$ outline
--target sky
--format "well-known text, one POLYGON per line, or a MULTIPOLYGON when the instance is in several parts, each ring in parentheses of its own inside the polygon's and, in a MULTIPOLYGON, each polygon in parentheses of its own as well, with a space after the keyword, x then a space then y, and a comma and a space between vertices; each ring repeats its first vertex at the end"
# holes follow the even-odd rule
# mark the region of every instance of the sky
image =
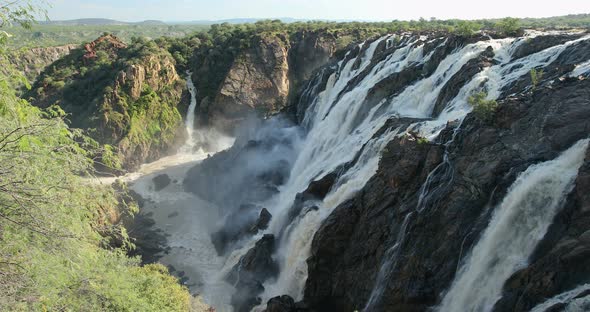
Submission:
POLYGON ((129 22, 145 20, 179 21, 228 19, 233 18, 275 18, 288 17, 302 19, 358 20, 387 21, 395 19, 404 20, 435 17, 439 19, 458 18, 464 19, 493 18, 510 16, 515 17, 543 17, 583 13, 590 13, 590 0, 491 0, 485 1, 465 0, 305 0, 139 0, 49 0, 52 6, 48 12, 51 20, 61 20, 83 18, 109 18, 129 22))

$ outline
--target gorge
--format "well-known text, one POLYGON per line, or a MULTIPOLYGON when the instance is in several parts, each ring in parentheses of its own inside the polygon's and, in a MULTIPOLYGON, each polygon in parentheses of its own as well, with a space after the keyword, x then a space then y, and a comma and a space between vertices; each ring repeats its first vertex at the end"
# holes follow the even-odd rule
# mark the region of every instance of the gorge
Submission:
MULTIPOLYGON (((169 252, 160 260, 185 273, 191 288, 219 310, 255 311, 422 311, 432 308, 442 311, 527 311, 549 298, 588 282, 585 260, 588 251, 584 186, 587 182, 589 94, 587 74, 589 36, 582 32, 530 32, 518 38, 471 38, 401 34, 371 39, 349 49, 341 60, 319 68, 300 92, 294 113, 283 113, 264 120, 247 120, 232 145, 206 150, 211 156, 195 164, 188 163, 163 170, 176 182, 157 193, 150 189, 152 174, 140 178, 132 187, 149 201, 156 225, 169 234, 169 252), (470 97, 483 90, 487 100, 498 101, 498 110, 489 121, 471 113, 470 97), (531 87, 530 71, 543 69, 544 75, 539 85, 531 87)), ((197 127, 196 132, 212 131, 197 127)))
MULTIPOLYGON (((39 109, 61 108, 71 127, 82 129, 99 151, 92 155, 99 176, 86 179, 102 186, 125 184, 140 208, 134 218, 119 217, 136 249, 131 254, 141 256, 143 264, 160 263, 215 311, 311 312, 316 311, 546 311, 590 311, 590 32, 586 29, 548 30, 519 29, 513 32, 483 30, 467 34, 442 31, 403 31, 391 32, 351 29, 298 29, 288 32, 255 29, 242 41, 228 35, 123 42, 109 33, 82 47, 70 48, 39 73, 32 88, 23 94, 39 109)), ((240 32, 226 25, 213 27, 211 32, 234 33, 240 32)))

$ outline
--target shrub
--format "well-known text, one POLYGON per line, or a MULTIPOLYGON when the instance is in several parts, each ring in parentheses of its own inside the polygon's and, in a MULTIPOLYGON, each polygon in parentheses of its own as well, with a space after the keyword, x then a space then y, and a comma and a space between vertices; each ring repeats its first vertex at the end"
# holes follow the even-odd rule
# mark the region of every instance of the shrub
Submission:
POLYGON ((538 70, 534 68, 530 71, 531 83, 533 92, 534 91, 542 79, 543 77, 544 72, 542 68, 538 70))
POLYGON ((496 110, 498 106, 497 102, 494 100, 486 100, 487 93, 482 91, 473 94, 468 98, 468 102, 473 108, 473 112, 477 118, 483 121, 490 121, 493 117, 496 110))
POLYGON ((456 26, 455 28, 455 32, 459 35, 468 37, 473 35, 473 34, 481 29, 482 25, 471 21, 459 21, 456 26))
POLYGON ((497 29, 504 34, 508 36, 513 36, 517 35, 520 29, 520 23, 519 19, 515 18, 508 17, 499 21, 496 25, 497 29))

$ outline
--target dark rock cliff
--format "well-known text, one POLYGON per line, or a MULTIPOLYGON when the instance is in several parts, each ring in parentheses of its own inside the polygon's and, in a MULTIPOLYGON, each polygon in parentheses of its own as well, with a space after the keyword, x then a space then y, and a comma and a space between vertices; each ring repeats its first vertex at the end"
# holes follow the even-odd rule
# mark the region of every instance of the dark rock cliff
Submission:
MULTIPOLYGON (((528 70, 498 91, 498 108, 489 120, 470 113, 463 122, 450 122, 434 142, 428 142, 411 131, 389 142, 381 156, 377 172, 356 195, 335 208, 321 224, 312 241, 303 299, 297 303, 288 297, 276 297, 267 302, 268 311, 352 311, 365 309, 379 285, 379 300, 372 302, 370 311, 426 311, 439 304, 455 278, 460 265, 488 225, 494 211, 518 176, 531 165, 554 159, 579 140, 587 138, 590 132, 590 80, 583 77, 567 77, 575 66, 590 59, 587 39, 563 47, 563 52, 548 55, 543 75, 534 85, 528 70)), ((524 269, 516 271, 505 283, 502 298, 494 307, 494 311, 527 311, 544 300, 590 280, 588 257, 588 197, 584 191, 588 186, 588 157, 564 206, 524 269)), ((476 42, 483 48, 448 78, 434 99, 432 118, 442 114, 445 108, 475 76, 500 62, 493 47, 484 45, 491 38, 484 36, 469 37, 451 36, 433 39, 412 36, 393 42, 381 41, 376 43, 370 64, 347 82, 334 101, 358 87, 360 82, 370 75, 374 66, 408 45, 420 46, 427 60, 410 62, 401 71, 393 71, 368 88, 360 109, 355 112, 354 124, 361 123, 378 104, 392 99, 417 82, 432 76, 445 59, 466 45, 476 42)), ((295 108, 288 111, 304 128, 308 126, 303 116, 323 89, 330 74, 338 71, 330 60, 326 49, 317 57, 328 64, 319 70, 307 72, 288 61, 307 59, 303 56, 287 58, 288 76, 311 80, 306 84, 300 83, 295 108)), ((237 145, 229 152, 216 155, 188 173, 185 186, 189 190, 201 194, 211 184, 198 172, 218 172, 225 176, 241 162, 230 156, 246 153, 254 147, 267 149, 278 143, 263 139, 257 143, 237 145)), ((286 219, 287 224, 319 209, 315 204, 328 194, 341 173, 358 161, 358 155, 349 163, 343 164, 296 196, 286 219)), ((521 41, 511 55, 516 60, 582 37, 582 33, 573 35, 553 35, 521 41)), ((265 281, 275 277, 266 275, 253 278, 239 307, 250 307, 257 302, 265 281)), ((418 119, 392 117, 374 137, 383 136, 385 130, 412 123, 418 119)), ((362 46, 349 49, 345 62, 363 54, 374 41, 370 40, 362 46)), ((251 183, 237 193, 251 196, 260 184, 253 175, 247 179, 251 183)), ((274 232, 280 243, 288 229, 274 232)), ((291 42, 291 53, 305 49, 291 42)), ((518 64, 509 68, 508 75, 523 65, 518 64)), ((253 221, 261 209, 252 209, 253 221)))
MULTIPOLYGON (((248 47, 242 50, 232 60, 224 60, 229 64, 222 80, 211 95, 200 95, 198 113, 202 123, 212 125, 230 132, 234 129, 236 124, 249 115, 270 116, 295 105, 305 82, 310 79, 316 70, 336 60, 352 43, 358 43, 367 38, 361 34, 335 34, 321 30, 316 31, 299 31, 290 35, 282 33, 262 33, 253 37, 248 47)), ((212 55, 199 62, 199 67, 194 69, 193 79, 198 88, 202 85, 212 88, 206 80, 212 75, 211 70, 220 70, 222 60, 218 60, 212 55)))
MULTIPOLYGON (((317 310, 348 311, 362 309, 368 300, 387 249, 396 243, 404 219, 409 218, 404 239, 400 245, 395 264, 389 269, 385 292, 376 311, 423 311, 439 302, 454 276, 459 262, 477 241, 492 212, 518 174, 532 164, 552 159, 580 139, 587 138, 590 131, 590 81, 567 78, 537 91, 507 98, 500 103, 500 109, 489 124, 468 116, 448 148, 449 164, 443 162, 443 147, 439 144, 422 144, 405 138, 390 142, 381 160, 378 172, 355 197, 334 210, 315 235, 308 264, 309 272, 304 301, 317 310), (439 188, 428 201, 423 212, 416 212, 421 184, 436 165, 451 167, 433 188, 439 188)), ((504 297, 496 306, 495 311, 527 311, 545 298, 553 296, 589 279, 588 243, 584 235, 589 229, 588 196, 581 190, 587 188, 588 157, 563 210, 539 246, 528 267, 516 273, 506 284, 504 297)), ((441 135, 441 144, 451 136, 441 135)))

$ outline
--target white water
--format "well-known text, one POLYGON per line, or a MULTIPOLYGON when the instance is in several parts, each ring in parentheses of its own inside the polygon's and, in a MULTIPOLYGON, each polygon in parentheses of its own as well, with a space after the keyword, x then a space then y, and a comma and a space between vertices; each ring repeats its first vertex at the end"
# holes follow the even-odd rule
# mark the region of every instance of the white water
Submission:
MULTIPOLYGON (((277 295, 288 294, 297 300, 301 299, 307 275, 306 261, 309 256, 311 241, 320 224, 336 206, 353 196, 376 172, 381 152, 389 140, 398 135, 402 135, 410 128, 433 140, 449 121, 462 119, 471 109, 466 100, 474 92, 482 88, 487 91, 489 99, 496 99, 500 94, 502 89, 534 68, 543 67, 555 60, 566 47, 584 38, 544 50, 511 63, 510 52, 523 41, 508 38, 475 43, 465 46, 446 57, 431 76, 417 81, 391 100, 383 101, 370 110, 366 118, 359 123, 355 120, 370 89, 381 80, 410 66, 427 61, 431 55, 423 55, 423 44, 416 41, 398 49, 370 70, 369 74, 350 90, 343 92, 347 84, 361 72, 352 67, 360 59, 360 69, 368 69, 375 48, 370 47, 362 54, 346 62, 339 62, 337 72, 331 75, 325 89, 308 108, 304 120, 310 129, 292 170, 291 178, 281 189, 279 194, 264 205, 271 208, 272 218, 269 232, 276 234, 289 225, 289 235, 283 236, 276 256, 282 270, 277 280, 267 282, 262 297, 263 302, 277 295), (374 133, 392 116, 401 116, 427 118, 431 116, 435 102, 443 86, 465 63, 479 54, 488 46, 492 46, 499 64, 485 69, 474 77, 445 108, 441 114, 436 118, 414 124, 408 128, 391 131, 377 139, 372 139, 374 133), (331 172, 339 166, 352 160, 365 144, 367 144, 360 161, 341 176, 336 185, 319 206, 320 210, 308 213, 295 224, 286 225, 286 216, 296 194, 304 190, 310 182, 331 172)), ((234 252, 233 261, 226 264, 226 269, 236 263, 238 258, 247 251, 246 247, 234 252)), ((370 44, 375 46, 382 40, 389 40, 391 37, 384 37, 370 44)))
POLYGON ((577 65, 570 75, 572 77, 577 77, 583 75, 590 75, 590 60, 589 60, 585 62, 577 65))
MULTIPOLYGON (((289 230, 279 243, 279 249, 276 256, 281 269, 278 279, 265 283, 265 293, 261 296, 264 303, 276 295, 289 294, 297 300, 301 298, 307 275, 306 260, 309 256, 311 241, 321 223, 335 207, 353 196, 376 172, 381 153, 390 140, 412 129, 433 140, 449 121, 462 119, 471 109, 467 102, 468 96, 482 88, 488 92, 488 98, 493 99, 499 96, 503 88, 532 69, 545 66, 554 60, 572 42, 542 51, 511 63, 510 52, 524 40, 509 39, 493 40, 471 44, 455 51, 442 61, 432 76, 419 80, 392 99, 384 100, 371 109, 364 120, 356 120, 370 89, 381 80, 408 67, 427 62, 432 54, 423 55, 423 44, 414 39, 411 43, 408 37, 387 36, 374 42, 358 57, 338 64, 338 71, 330 76, 326 88, 309 107, 304 118, 304 123, 309 130, 292 168, 290 178, 277 195, 264 204, 273 216, 267 232, 278 234, 288 225, 289 230), (292 224, 287 224, 287 214, 296 194, 306 189, 310 182, 332 172, 340 165, 352 161, 360 151, 360 156, 355 164, 340 176, 334 188, 319 205, 320 210, 310 212, 292 224), (488 47, 492 46, 499 64, 485 69, 474 77, 445 108, 439 116, 431 116, 435 102, 443 87, 462 66, 488 47), (405 129, 391 129, 377 138, 372 137, 392 116, 428 118, 405 129), (408 45, 400 47, 375 66, 370 64, 377 46, 383 40, 387 40, 388 46, 395 45, 394 40, 408 45), (348 83, 364 70, 371 71, 353 88, 343 93, 348 83), (360 64, 356 70, 353 66, 357 60, 360 64)), ((186 271, 192 282, 197 280, 204 284, 192 287, 220 311, 231 311, 227 304, 233 290, 222 282, 224 276, 254 244, 261 234, 256 236, 225 258, 218 257, 212 247, 209 235, 218 220, 217 208, 182 190, 179 184, 173 184, 157 193, 152 190, 151 178, 157 173, 167 173, 178 182, 189 168, 208 154, 230 147, 233 139, 224 137, 213 130, 194 130, 194 111, 196 107, 196 92, 189 75, 187 85, 192 96, 186 122, 189 138, 177 155, 143 166, 139 173, 128 176, 135 190, 154 201, 145 209, 154 213, 155 224, 170 235, 169 240, 172 251, 161 260, 165 263, 174 265, 177 269, 186 271), (179 212, 177 217, 167 217, 174 212, 179 212)), ((377 280, 372 300, 378 300, 383 281, 377 280)), ((388 263, 395 263, 395 251, 380 268, 386 271, 388 263)))
POLYGON ((184 271, 189 279, 187 283, 192 293, 197 293, 208 304, 215 307, 218 312, 231 312, 232 308, 229 304, 233 288, 224 282, 221 272, 225 262, 225 258, 218 256, 209 236, 216 228, 216 224, 220 217, 218 207, 184 191, 182 182, 187 171, 192 167, 210 155, 231 147, 234 140, 212 129, 195 129, 196 90, 188 72, 187 86, 192 98, 185 122, 188 134, 187 140, 175 155, 162 158, 154 162, 142 165, 138 171, 116 178, 100 178, 100 183, 112 184, 117 178, 129 183, 131 188, 147 200, 141 212, 147 214, 151 213, 151 217, 155 222, 155 227, 161 229, 167 237, 167 245, 171 250, 159 260, 163 264, 172 266, 178 271, 184 271), (155 191, 152 179, 159 174, 167 174, 173 182, 159 192, 155 191))
POLYGON ((579 286, 572 290, 563 293, 551 298, 544 302, 534 307, 530 312, 545 312, 549 308, 557 304, 566 304, 565 311, 570 312, 582 312, 590 310, 590 297, 588 296, 581 298, 573 299, 582 293, 586 291, 590 290, 590 284, 584 284, 579 286))
POLYGON ((182 148, 180 149, 179 153, 184 154, 191 153, 195 147, 196 143, 194 139, 195 125, 195 111, 197 104, 196 94, 196 89, 192 81, 191 73, 187 70, 187 77, 186 81, 187 87, 190 93, 191 98, 187 113, 185 122, 187 133, 187 138, 186 142, 182 148))
POLYGON ((495 303, 501 296, 502 287, 506 279, 517 270, 525 266, 536 245, 543 237, 563 203, 565 197, 571 190, 579 168, 583 162, 589 139, 584 139, 575 144, 556 159, 531 166, 524 172, 520 174, 495 212, 486 230, 457 274, 456 278, 438 310, 451 312, 460 311, 473 312, 490 311, 495 303))

